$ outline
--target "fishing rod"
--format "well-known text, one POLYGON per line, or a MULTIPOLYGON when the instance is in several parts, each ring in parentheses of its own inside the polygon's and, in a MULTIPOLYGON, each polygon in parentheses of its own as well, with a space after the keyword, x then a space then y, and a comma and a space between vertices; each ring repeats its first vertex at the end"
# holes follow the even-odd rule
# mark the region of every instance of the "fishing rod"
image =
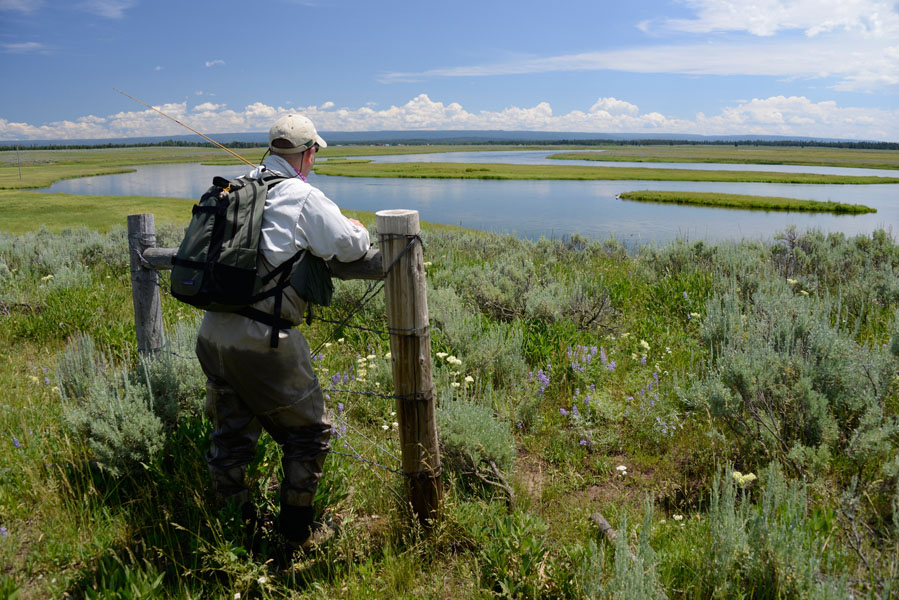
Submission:
POLYGON ((255 168, 258 166, 248 160, 207 136, 176 119, 166 114, 160 110, 143 102, 136 98, 116 88, 112 88, 117 92, 125 96, 154 111, 205 139, 221 149, 224 150, 245 163, 255 168))

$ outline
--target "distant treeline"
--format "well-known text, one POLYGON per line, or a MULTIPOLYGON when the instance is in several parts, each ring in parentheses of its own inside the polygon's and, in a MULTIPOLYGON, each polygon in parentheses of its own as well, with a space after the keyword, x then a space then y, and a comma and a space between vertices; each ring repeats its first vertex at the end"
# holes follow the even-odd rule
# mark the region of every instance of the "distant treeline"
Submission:
MULTIPOLYGON (((795 147, 816 147, 877 150, 899 150, 899 142, 853 141, 791 140, 698 140, 676 139, 565 139, 552 140, 457 138, 435 140, 427 138, 420 139, 402 139, 370 141, 342 141, 333 145, 361 145, 365 146, 404 145, 558 145, 596 146, 601 145, 632 146, 673 146, 677 145, 708 146, 772 146, 795 147)), ((111 148, 152 147, 216 147, 208 142, 173 140, 156 142, 130 143, 78 144, 61 144, 20 146, 24 150, 106 149, 111 148)), ((265 146, 265 142, 230 141, 222 145, 231 148, 256 148, 265 146)), ((17 146, 0 144, 0 151, 16 151, 17 146)))

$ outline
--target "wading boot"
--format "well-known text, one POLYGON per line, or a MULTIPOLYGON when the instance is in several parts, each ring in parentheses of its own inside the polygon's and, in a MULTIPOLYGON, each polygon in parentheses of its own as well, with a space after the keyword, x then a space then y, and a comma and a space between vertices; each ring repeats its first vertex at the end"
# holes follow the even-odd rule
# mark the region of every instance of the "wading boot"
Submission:
POLYGON ((278 529, 287 542, 291 550, 311 551, 323 545, 336 534, 335 527, 330 521, 323 523, 313 522, 314 510, 313 506, 303 506, 283 505, 281 511, 278 522, 278 529))

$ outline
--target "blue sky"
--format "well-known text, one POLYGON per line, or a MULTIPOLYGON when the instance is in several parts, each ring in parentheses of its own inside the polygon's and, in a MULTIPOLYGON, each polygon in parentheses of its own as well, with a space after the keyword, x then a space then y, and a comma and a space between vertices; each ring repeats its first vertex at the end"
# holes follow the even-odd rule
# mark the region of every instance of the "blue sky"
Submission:
POLYGON ((281 113, 305 112, 322 131, 461 129, 658 133, 724 135, 770 134, 899 141, 899 3, 895 0, 624 0, 530 1, 258 0, 254 2, 223 0, 0 0, 0 140, 96 138, 184 134, 185 130, 112 90, 117 87, 206 133, 265 131, 281 113))

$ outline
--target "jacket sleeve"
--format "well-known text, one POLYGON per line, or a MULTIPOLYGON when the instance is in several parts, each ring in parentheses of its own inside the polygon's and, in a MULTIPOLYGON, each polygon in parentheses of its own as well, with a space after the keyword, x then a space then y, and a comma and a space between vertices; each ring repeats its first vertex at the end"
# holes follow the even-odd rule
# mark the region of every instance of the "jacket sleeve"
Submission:
POLYGON ((305 246, 315 255, 327 260, 334 258, 342 262, 350 262, 363 257, 370 246, 370 238, 367 229, 353 225, 340 211, 339 207, 314 186, 306 199, 299 217, 297 237, 305 238, 305 246))

